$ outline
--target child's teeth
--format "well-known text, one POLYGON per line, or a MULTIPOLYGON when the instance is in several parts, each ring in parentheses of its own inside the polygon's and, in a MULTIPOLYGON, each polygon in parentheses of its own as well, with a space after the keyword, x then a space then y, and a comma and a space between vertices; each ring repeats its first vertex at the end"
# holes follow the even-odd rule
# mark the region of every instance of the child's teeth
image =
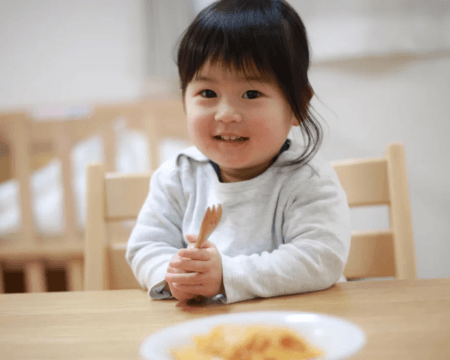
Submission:
POLYGON ((221 139, 227 141, 239 141, 243 140, 243 138, 236 136, 229 137, 227 136, 220 136, 221 139))

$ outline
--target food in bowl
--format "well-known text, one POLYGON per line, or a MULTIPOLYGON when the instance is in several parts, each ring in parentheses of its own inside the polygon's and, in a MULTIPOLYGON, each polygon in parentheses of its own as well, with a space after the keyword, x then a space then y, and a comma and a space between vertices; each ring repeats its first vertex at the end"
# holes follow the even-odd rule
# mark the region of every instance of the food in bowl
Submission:
POLYGON ((285 327, 261 325, 247 325, 243 326, 231 324, 223 324, 215 327, 206 334, 193 337, 193 344, 177 349, 173 349, 173 355, 175 360, 260 360, 264 359, 277 360, 298 360, 313 359, 323 355, 322 351, 309 344, 297 332, 285 327))

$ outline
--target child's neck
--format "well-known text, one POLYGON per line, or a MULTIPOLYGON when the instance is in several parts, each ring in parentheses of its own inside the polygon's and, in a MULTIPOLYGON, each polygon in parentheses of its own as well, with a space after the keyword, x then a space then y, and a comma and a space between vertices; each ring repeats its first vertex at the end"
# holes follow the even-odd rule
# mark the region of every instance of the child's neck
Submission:
POLYGON ((247 169, 226 170, 222 169, 221 168, 220 173, 221 181, 225 183, 234 182, 238 182, 243 181, 250 180, 256 177, 265 172, 272 163, 273 162, 263 164, 247 169))
POLYGON ((237 176, 226 174, 225 175, 222 171, 221 174, 221 182, 225 183, 238 182, 242 181, 249 180, 249 178, 245 178, 241 176, 237 176))

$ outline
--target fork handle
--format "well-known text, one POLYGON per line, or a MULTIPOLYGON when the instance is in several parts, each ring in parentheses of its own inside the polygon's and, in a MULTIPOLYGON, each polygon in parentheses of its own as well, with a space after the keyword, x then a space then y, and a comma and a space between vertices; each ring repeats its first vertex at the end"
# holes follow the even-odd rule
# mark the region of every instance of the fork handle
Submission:
POLYGON ((196 248, 200 248, 203 243, 203 242, 207 240, 210 234, 208 234, 204 232, 200 232, 198 236, 198 238, 195 245, 196 248))
POLYGON ((203 243, 205 240, 205 236, 203 234, 199 234, 198 238, 195 244, 196 249, 197 248, 200 248, 203 243))

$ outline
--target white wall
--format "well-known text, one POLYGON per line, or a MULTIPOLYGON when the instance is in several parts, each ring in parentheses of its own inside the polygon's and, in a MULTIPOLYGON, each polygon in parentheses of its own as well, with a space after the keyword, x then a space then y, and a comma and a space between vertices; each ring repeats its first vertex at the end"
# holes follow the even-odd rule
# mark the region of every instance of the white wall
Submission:
POLYGON ((66 102, 70 103, 121 100, 140 96, 144 85, 145 63, 144 38, 145 34, 144 23, 143 0, 79 0, 75 1, 25 0, 14 1, 0 0, 0 109, 20 107, 24 105, 39 105, 50 103, 66 102))

